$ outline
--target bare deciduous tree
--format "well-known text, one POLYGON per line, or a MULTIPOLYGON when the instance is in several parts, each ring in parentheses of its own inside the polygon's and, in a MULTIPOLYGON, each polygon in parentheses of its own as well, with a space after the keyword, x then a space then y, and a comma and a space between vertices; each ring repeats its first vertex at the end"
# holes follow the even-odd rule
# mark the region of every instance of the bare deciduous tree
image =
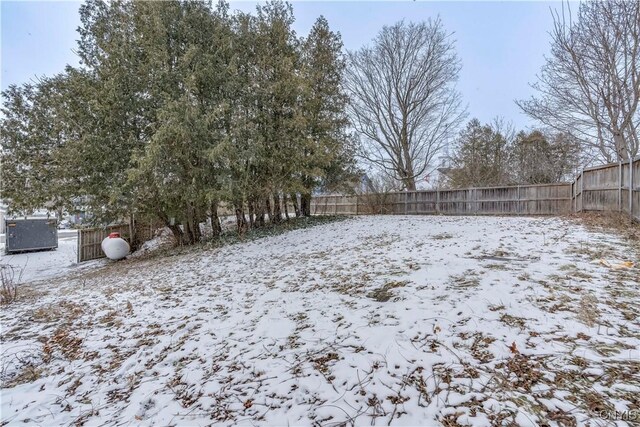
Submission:
POLYGON ((459 94, 454 87, 461 66, 454 48, 454 40, 443 28, 441 20, 416 23, 401 22, 389 27, 385 26, 374 40, 373 45, 348 54, 349 63, 346 79, 346 86, 350 95, 350 109, 353 125, 360 135, 362 143, 361 156, 401 183, 406 190, 415 190, 417 177, 423 173, 451 135, 455 132, 464 115, 459 94))
POLYGON ((640 1, 608 0, 581 3, 576 22, 570 19, 570 10, 566 18, 564 9, 554 13, 554 27, 551 33, 552 39, 551 54, 533 88, 539 91, 539 96, 517 103, 524 112, 558 131, 570 133, 578 137, 586 148, 596 152, 606 161, 627 160, 639 153, 640 99, 640 1))

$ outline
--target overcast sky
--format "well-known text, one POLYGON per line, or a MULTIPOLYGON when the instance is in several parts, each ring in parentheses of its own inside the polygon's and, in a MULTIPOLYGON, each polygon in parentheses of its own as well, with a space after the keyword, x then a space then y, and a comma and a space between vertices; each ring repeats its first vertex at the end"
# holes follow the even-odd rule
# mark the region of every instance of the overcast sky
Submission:
MULTIPOLYGON (((356 49, 370 41, 383 25, 392 24, 400 20, 418 21, 440 16, 447 31, 454 33, 458 54, 463 64, 458 86, 468 107, 470 116, 487 122, 497 115, 513 122, 517 128, 523 128, 534 124, 514 105, 514 99, 528 98, 532 93, 528 83, 533 82, 549 50, 549 31, 552 25, 551 10, 563 7, 560 2, 418 2, 298 2, 292 2, 296 19, 295 28, 298 35, 306 35, 317 17, 324 14, 333 30, 340 31, 346 49, 356 49)), ((66 64, 77 65, 77 57, 74 52, 77 36, 76 30, 80 23, 78 12, 80 2, 70 1, 61 2, 55 1, 46 2, 32 1, 15 2, 2 0, 1 5, 1 72, 3 90, 11 84, 19 84, 33 80, 34 76, 51 75, 62 70, 66 64)), ((255 8, 255 2, 231 2, 231 8, 249 11, 255 8)))

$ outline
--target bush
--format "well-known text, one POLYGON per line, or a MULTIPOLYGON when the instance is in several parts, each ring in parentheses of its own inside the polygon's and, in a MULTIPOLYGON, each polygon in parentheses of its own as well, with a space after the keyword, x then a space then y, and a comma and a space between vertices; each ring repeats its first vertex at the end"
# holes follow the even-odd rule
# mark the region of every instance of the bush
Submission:
POLYGON ((0 264, 0 304, 9 304, 17 299, 17 282, 20 278, 21 272, 11 265, 0 264))

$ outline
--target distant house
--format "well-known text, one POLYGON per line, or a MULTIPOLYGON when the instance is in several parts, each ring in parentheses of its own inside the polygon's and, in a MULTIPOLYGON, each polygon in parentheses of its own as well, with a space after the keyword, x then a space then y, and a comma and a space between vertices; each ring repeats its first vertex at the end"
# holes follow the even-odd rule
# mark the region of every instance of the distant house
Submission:
POLYGON ((360 178, 359 186, 358 187, 360 188, 356 188, 356 191, 360 193, 371 193, 376 192, 375 186, 367 174, 363 174, 360 178))
POLYGON ((0 200, 0 234, 4 234, 6 232, 5 227, 5 220, 17 218, 56 218, 60 221, 66 217, 68 217, 71 223, 80 224, 91 216, 85 211, 83 206, 78 208, 71 214, 65 213, 62 218, 58 218, 58 213, 44 209, 38 209, 25 216, 13 214, 9 215, 8 212, 9 211, 8 206, 3 200, 0 200))
POLYGON ((434 171, 433 181, 434 185, 438 188, 446 186, 451 178, 451 174, 454 169, 451 159, 449 157, 445 157, 441 159, 440 164, 434 171))
POLYGON ((447 158, 442 158, 441 161, 440 166, 436 169, 438 173, 446 176, 450 173, 452 169, 451 164, 451 160, 447 158))

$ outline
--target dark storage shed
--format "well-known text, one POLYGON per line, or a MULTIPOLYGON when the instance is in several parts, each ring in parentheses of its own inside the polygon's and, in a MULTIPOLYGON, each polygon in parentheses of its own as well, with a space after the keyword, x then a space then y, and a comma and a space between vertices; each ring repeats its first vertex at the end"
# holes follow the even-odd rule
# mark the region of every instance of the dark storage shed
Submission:
POLYGON ((54 249, 58 247, 57 221, 54 219, 13 219, 5 221, 6 238, 5 249, 6 254, 18 252, 32 251, 50 249, 54 249))

